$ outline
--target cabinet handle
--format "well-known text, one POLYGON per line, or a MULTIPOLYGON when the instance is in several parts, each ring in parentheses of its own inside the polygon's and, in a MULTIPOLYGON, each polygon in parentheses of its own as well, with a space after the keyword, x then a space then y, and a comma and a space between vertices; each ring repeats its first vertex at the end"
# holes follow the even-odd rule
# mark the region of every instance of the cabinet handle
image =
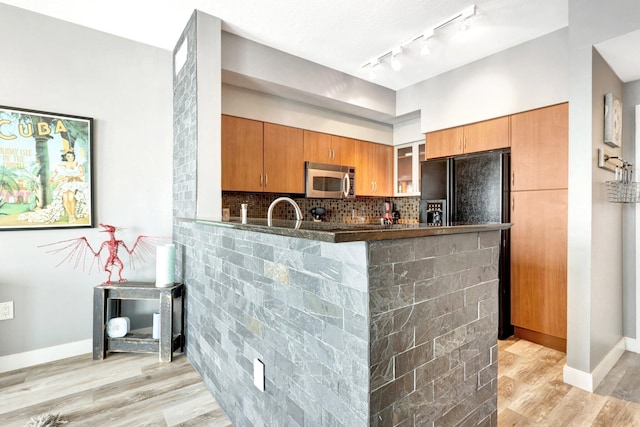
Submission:
POLYGON ((512 175, 511 186, 513 187, 515 184, 515 173, 516 172, 512 171, 512 175))
POLYGON ((512 202, 511 204, 512 212, 515 212, 515 199, 516 198, 512 197, 512 202))
POLYGON ((466 135, 463 139, 464 143, 463 141, 463 150, 466 151, 467 143, 466 145, 467 140, 466 135))
POLYGON ((458 149, 461 150, 462 150, 462 142, 460 137, 458 140, 458 149))
POLYGON ((263 176, 264 175, 260 174, 260 188, 264 187, 263 186, 263 176))
POLYGON ((332 154, 331 159, 334 160, 335 160, 335 149, 332 148, 331 150, 332 154))
POLYGON ((265 174, 265 189, 268 185, 268 174, 265 174))

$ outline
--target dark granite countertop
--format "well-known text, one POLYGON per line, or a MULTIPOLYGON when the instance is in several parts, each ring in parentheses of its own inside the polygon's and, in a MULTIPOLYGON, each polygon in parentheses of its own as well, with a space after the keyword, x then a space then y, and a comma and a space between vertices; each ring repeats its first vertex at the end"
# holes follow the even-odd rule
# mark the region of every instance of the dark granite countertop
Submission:
POLYGON ((229 221, 179 218, 177 220, 195 222, 220 227, 224 227, 255 232, 314 240, 335 243, 357 241, 373 241, 443 235, 510 229, 511 224, 505 223, 467 224, 438 227, 428 227, 424 224, 401 224, 385 225, 365 223, 340 223, 305 221, 279 220, 273 220, 271 226, 267 225, 267 220, 260 218, 249 218, 246 224, 241 223, 240 218, 232 217, 229 221))

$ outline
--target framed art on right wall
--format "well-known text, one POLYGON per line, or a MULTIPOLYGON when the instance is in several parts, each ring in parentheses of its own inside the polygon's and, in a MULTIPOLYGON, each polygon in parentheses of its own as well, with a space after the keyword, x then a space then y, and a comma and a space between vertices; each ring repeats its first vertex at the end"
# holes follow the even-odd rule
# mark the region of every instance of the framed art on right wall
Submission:
POLYGON ((620 101, 613 93, 610 92, 605 94, 604 123, 604 143, 610 146, 618 148, 621 147, 622 121, 622 105, 620 101))

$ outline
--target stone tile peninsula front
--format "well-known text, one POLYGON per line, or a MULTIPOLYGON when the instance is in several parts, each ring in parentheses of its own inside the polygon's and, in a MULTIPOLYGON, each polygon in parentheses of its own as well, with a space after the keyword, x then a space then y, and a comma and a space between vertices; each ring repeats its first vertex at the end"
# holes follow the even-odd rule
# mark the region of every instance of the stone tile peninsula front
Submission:
POLYGON ((186 353, 235 426, 438 426, 497 425, 497 363, 498 267, 501 231, 510 227, 506 224, 439 228, 430 232, 416 226, 413 237, 407 229, 386 232, 378 228, 367 237, 366 230, 308 230, 224 222, 178 219, 174 220, 174 237, 177 248, 177 274, 186 287, 186 353), (265 391, 260 391, 253 383, 254 358, 264 363, 265 391), (352 233, 343 243, 339 233, 352 233))

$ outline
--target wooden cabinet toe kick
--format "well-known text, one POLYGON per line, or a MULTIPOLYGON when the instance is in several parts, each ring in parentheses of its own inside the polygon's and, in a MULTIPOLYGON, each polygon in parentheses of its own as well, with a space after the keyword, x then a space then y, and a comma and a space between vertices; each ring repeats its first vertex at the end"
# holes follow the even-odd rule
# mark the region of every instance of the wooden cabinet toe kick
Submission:
POLYGON ((566 339, 523 328, 517 327, 517 325, 514 329, 514 335, 519 338, 532 342, 566 353, 566 339))

